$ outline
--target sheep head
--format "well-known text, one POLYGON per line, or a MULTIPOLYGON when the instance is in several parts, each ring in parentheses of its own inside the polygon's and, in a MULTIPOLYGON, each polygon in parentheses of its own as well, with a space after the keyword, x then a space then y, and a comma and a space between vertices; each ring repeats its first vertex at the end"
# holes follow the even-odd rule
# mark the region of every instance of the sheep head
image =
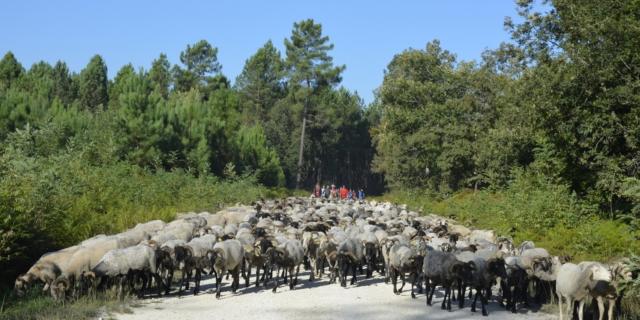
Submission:
POLYGON ((465 262, 457 261, 451 265, 450 270, 451 273, 455 278, 460 279, 466 282, 470 282, 472 279, 472 275, 476 268, 474 261, 465 262))
POLYGON ((492 258, 487 261, 488 269, 490 273, 491 274, 496 277, 499 277, 504 279, 507 276, 506 271, 505 262, 503 258, 501 257, 495 257, 497 258, 492 258))
POLYGON ((35 275, 34 275, 30 273, 26 273, 28 274, 23 274, 17 277, 14 284, 14 291, 16 295, 20 297, 24 296, 26 290, 31 283, 36 279, 35 275))
POLYGON ((71 287, 71 283, 69 279, 64 275, 60 275, 57 279, 53 281, 50 287, 52 297, 57 301, 64 300, 66 296, 66 291, 70 289, 71 287))

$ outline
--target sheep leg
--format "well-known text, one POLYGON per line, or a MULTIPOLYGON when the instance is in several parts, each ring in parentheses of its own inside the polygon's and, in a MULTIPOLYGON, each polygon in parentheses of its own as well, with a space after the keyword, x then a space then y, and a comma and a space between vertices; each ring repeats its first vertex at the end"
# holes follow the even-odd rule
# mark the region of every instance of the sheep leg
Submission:
POLYGON ((274 286, 272 290, 273 293, 276 293, 279 283, 279 272, 277 272, 276 275, 275 282, 274 286))
POLYGON ((240 276, 240 266, 236 266, 236 267, 232 272, 233 284, 232 289, 232 293, 236 293, 237 289, 239 288, 240 276))
MULTIPOLYGON (((356 271, 358 267, 356 264, 352 264, 352 278, 350 284, 350 285, 354 285, 357 281, 357 271, 356 271)), ((361 270, 360 268, 361 272, 360 274, 362 274, 362 268, 361 270)), ((361 269, 361 266, 360 267, 361 269)))
POLYGON ((484 316, 488 316, 488 312, 486 308, 488 301, 487 295, 483 294, 480 292, 481 303, 482 311, 482 315, 484 316))
POLYGON ((313 257, 311 257, 310 262, 311 271, 310 273, 309 282, 311 282, 315 280, 315 276, 317 269, 317 262, 315 258, 313 257))
POLYGON ((391 272, 392 273, 390 276, 393 287, 393 292, 394 294, 399 295, 399 293, 397 289, 397 274, 393 270, 393 268, 391 272))
POLYGON ((256 267, 256 279, 255 286, 258 287, 259 287, 260 283, 260 271, 261 267, 259 265, 257 266, 256 267))
POLYGON ((400 287, 398 291, 398 295, 399 294, 403 291, 403 289, 406 283, 405 273, 400 270, 398 271, 401 281, 402 281, 402 285, 400 287))
POLYGON ((451 288, 451 286, 450 285, 446 286, 445 287, 445 291, 444 296, 441 306, 442 311, 447 309, 447 298, 448 296, 450 300, 451 288))
POLYGON ((196 295, 199 293, 201 276, 201 269, 199 268, 196 269, 195 279, 194 290, 193 294, 196 295))
POLYGON ((562 302, 563 298, 562 295, 559 295, 558 300, 559 318, 559 320, 563 320, 563 311, 562 302))
POLYGON ((299 264, 296 269, 296 272, 294 281, 294 285, 297 285, 298 281, 298 277, 300 269, 300 268, 299 264))
POLYGON ((295 285, 294 280, 294 267, 292 266, 288 268, 289 284, 289 289, 292 291, 295 285))
POLYGON ((170 286, 165 284, 162 278, 159 274, 152 274, 152 276, 155 280, 157 284, 157 293, 159 297, 162 293, 163 289, 168 292, 170 286))
POLYGON ((178 291, 178 295, 180 296, 182 292, 182 288, 184 284, 186 276, 186 272, 183 270, 181 277, 180 283, 178 291))
MULTIPOLYGON (((597 304, 599 315, 599 320, 603 320, 604 314, 604 298, 602 297, 597 297, 596 300, 597 300, 597 304)), ((610 318, 608 319, 613 319, 611 318, 610 318)))
POLYGON ((415 300, 416 296, 414 292, 414 287, 415 283, 417 280, 417 276, 414 276, 412 279, 411 277, 413 274, 413 272, 410 276, 411 288, 411 296, 413 300, 414 298, 415 300))
POLYGON ((248 267, 246 270, 245 285, 245 287, 249 287, 250 283, 251 271, 252 267, 251 263, 247 263, 248 267))
MULTIPOLYGON (((477 299, 480 294, 480 290, 477 290, 476 288, 476 294, 475 294, 473 299, 471 303, 471 310, 472 312, 476 312, 476 305, 477 299)), ((472 291, 471 287, 470 289, 470 293, 472 291)))
POLYGON ((172 282, 174 274, 174 272, 173 268, 167 270, 167 282, 166 286, 165 295, 168 295, 170 292, 172 282))
POLYGON ((583 300, 579 301, 578 308, 578 316, 579 320, 583 320, 583 312, 585 301, 585 299, 581 299, 583 300))
MULTIPOLYGON (((459 281, 458 284, 459 288, 458 293, 458 298, 459 308, 464 308, 464 298, 465 294, 466 286, 462 281, 459 281)), ((470 287, 470 291, 471 293, 471 289, 470 287)))
POLYGON ((222 280, 222 276, 223 272, 221 272, 216 278, 216 299, 219 299, 221 295, 222 280))
POLYGON ((613 320, 614 318, 614 311, 616 304, 616 299, 609 299, 608 302, 609 302, 608 311, 608 318, 606 319, 613 320))

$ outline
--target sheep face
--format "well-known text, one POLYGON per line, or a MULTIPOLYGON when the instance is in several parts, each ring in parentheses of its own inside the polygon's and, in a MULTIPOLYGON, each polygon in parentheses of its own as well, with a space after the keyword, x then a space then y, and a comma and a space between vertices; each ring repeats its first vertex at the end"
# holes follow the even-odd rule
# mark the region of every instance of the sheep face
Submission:
POLYGON ((451 270, 452 274, 455 278, 460 279, 467 283, 472 282, 472 275, 475 270, 475 264, 471 261, 469 262, 457 262, 452 265, 451 270))
POLYGON ((193 254, 191 251, 186 248, 182 246, 176 246, 174 250, 175 251, 176 261, 178 264, 179 269, 184 269, 187 260, 191 258, 193 254))
POLYGON ((21 297, 25 295, 26 290, 26 288, 27 290, 29 285, 34 279, 33 275, 29 274, 23 274, 18 277, 15 281, 14 286, 14 291, 18 297, 21 297))
POLYGON ((496 258, 494 259, 490 259, 488 262, 488 270, 490 274, 496 277, 504 278, 508 277, 507 276, 504 259, 500 258, 496 258))
POLYGON ((612 278, 611 273, 608 269, 601 265, 594 265, 590 267, 591 272, 591 280, 598 282, 598 281, 611 282, 612 278))

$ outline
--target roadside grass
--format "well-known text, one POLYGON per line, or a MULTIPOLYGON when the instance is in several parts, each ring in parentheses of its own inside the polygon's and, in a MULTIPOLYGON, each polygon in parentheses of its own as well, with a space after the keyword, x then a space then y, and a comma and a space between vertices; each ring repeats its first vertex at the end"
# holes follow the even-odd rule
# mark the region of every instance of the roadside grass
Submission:
POLYGON ((53 300, 48 294, 41 292, 39 288, 32 288, 23 298, 18 298, 7 289, 3 291, 3 296, 4 306, 0 313, 0 320, 76 320, 95 319, 99 318, 106 319, 111 319, 110 314, 114 312, 121 313, 132 313, 131 305, 135 300, 131 297, 126 297, 122 300, 117 300, 112 292, 100 293, 93 297, 84 296, 72 302, 61 303, 53 300))

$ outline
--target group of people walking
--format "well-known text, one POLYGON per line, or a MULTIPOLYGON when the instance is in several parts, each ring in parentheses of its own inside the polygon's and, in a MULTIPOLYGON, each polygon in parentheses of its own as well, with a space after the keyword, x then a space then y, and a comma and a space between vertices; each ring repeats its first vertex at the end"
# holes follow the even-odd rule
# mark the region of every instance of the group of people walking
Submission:
POLYGON ((322 186, 317 183, 314 189, 313 196, 317 198, 331 199, 354 200, 364 200, 365 196, 364 190, 360 188, 357 192, 355 189, 350 189, 343 185, 338 189, 333 183, 330 187, 327 185, 322 186))

